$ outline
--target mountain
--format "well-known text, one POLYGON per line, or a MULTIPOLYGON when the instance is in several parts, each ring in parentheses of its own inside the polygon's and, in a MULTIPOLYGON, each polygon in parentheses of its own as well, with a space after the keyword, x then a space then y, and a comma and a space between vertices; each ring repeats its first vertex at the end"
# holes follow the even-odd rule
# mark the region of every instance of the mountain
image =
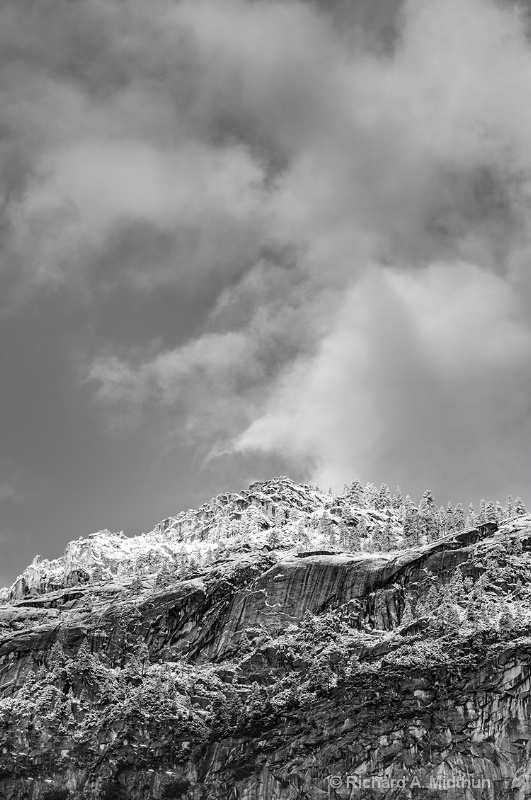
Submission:
POLYGON ((6 800, 148 799, 217 800, 289 800, 296 798, 386 797, 523 798, 531 797, 531 515, 499 508, 496 518, 467 527, 459 514, 434 512, 429 496, 417 508, 395 495, 354 484, 338 497, 284 477, 252 484, 245 491, 220 495, 201 507, 161 521, 151 532, 131 538, 104 530, 70 543, 60 559, 36 559, 0 598, 0 797, 6 800))

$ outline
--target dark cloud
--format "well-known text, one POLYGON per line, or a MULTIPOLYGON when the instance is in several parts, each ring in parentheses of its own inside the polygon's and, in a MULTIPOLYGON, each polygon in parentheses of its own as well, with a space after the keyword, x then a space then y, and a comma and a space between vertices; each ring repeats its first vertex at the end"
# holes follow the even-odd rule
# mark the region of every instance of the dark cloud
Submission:
MULTIPOLYGON (((220 472, 236 481, 287 462, 294 473, 338 486, 351 479, 397 482, 419 494, 429 483, 443 498, 478 499, 481 494, 528 493, 531 305, 529 204, 531 115, 528 100, 531 71, 528 18, 520 6, 485 0, 330 1, 166 0, 8 2, 0 10, 0 233, 4 387, 2 391, 6 487, 14 470, 22 486, 38 488, 49 529, 82 517, 84 488, 115 518, 120 502, 136 509, 145 486, 165 485, 151 499, 150 517, 164 516, 172 482, 180 481, 190 499, 221 486, 220 472), (61 517, 51 513, 52 499, 69 510, 61 517), (84 463, 77 478, 70 465, 84 463)), ((2 493, 8 529, 21 524, 37 529, 35 502, 16 508, 2 493)))

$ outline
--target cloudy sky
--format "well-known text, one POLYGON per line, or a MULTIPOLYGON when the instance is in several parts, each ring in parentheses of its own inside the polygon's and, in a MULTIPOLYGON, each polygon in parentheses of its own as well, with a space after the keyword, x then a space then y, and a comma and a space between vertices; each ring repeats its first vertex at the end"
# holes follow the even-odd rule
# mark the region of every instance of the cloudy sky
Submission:
POLYGON ((69 540, 104 527, 136 534, 178 510, 199 505, 220 490, 243 488, 252 480, 285 474, 339 490, 354 478, 401 487, 416 499, 429 487, 440 503, 504 499, 509 492, 531 502, 531 27, 526 5, 499 0, 2 0, 0 15, 0 585, 11 582, 36 553, 56 558, 69 540))

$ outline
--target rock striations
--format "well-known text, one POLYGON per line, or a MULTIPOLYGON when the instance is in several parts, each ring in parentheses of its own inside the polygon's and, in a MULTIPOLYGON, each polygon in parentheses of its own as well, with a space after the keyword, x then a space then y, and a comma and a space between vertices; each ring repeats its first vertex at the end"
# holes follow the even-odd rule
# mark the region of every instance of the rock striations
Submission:
POLYGON ((37 557, 0 599, 0 796, 4 800, 126 800, 291 800, 297 798, 529 798, 531 792, 531 515, 506 515, 468 527, 456 526, 444 535, 425 535, 430 526, 406 532, 404 503, 364 502, 351 490, 338 497, 280 478, 254 484, 240 493, 220 495, 202 507, 162 521, 152 532, 132 538, 104 531, 70 543, 62 557, 51 561, 37 557))

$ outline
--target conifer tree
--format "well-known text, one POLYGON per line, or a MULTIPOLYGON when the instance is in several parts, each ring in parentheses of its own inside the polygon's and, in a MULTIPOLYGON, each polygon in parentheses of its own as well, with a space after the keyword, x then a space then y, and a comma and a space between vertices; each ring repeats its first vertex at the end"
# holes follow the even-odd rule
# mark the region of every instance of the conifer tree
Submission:
POLYGON ((444 608, 444 613, 443 618, 444 624, 449 633, 458 632, 460 625, 460 616, 457 608, 454 604, 450 604, 444 608))
POLYGON ((444 536, 448 533, 447 526, 447 522, 446 511, 443 506, 440 506, 437 515, 437 522, 439 533, 439 538, 444 536))
POLYGON ((383 532, 383 549, 386 551, 390 551, 393 547, 393 531, 392 524, 389 518, 385 524, 383 532))
POLYGON ((348 527, 342 519, 339 524, 339 547, 344 550, 348 549, 349 541, 349 531, 348 527))
POLYGON ((284 508, 279 505, 275 508, 274 519, 274 524, 277 529, 280 529, 286 520, 286 516, 284 508))
POLYGON ((172 578, 172 574, 170 569, 168 563, 164 563, 159 571, 157 575, 156 582, 156 588, 164 588, 170 584, 172 578))
POLYGON ((473 504, 471 503, 468 508, 468 511, 466 520, 466 524, 467 528, 475 528, 477 524, 477 516, 476 516, 473 504))
POLYGON ((432 491, 426 490, 423 495, 419 505, 418 511, 419 531, 421 536, 424 536, 427 542, 433 541, 438 538, 439 531, 438 530, 436 508, 432 491))
POLYGON ((495 506, 493 502, 489 500, 485 506, 485 521, 489 523, 495 523, 497 519, 496 510, 495 506))
POLYGON ((54 644, 50 650, 48 657, 48 668, 51 672, 55 669, 59 669, 65 666, 66 660, 64 653, 63 648, 60 642, 57 639, 54 644))
POLYGON ((514 503, 514 508, 516 516, 517 515, 522 515, 527 513, 527 511, 526 507, 524 503, 520 497, 517 497, 514 503))
POLYGON ((429 589, 426 597, 423 604, 423 611, 425 614, 429 614, 435 610, 439 606, 440 602, 440 597, 436 587, 433 583, 429 589))
POLYGON ((348 488, 346 493, 346 497, 349 504, 354 506, 359 507, 363 506, 364 502, 364 492, 362 484, 356 479, 348 488))
POLYGON ((366 486, 363 493, 364 497, 364 505, 369 508, 375 508, 375 505, 378 494, 378 490, 374 483, 368 482, 366 486))
POLYGON ((461 567, 457 567, 453 575, 449 585, 450 591, 450 596, 453 602, 458 603, 463 603, 466 595, 461 567))
POLYGON ((480 504, 478 516, 478 524, 481 525, 485 523, 486 521, 486 503, 484 499, 480 500, 480 504))
POLYGON ((419 535, 418 514, 417 510, 413 505, 408 495, 406 498, 404 516, 403 526, 404 540, 407 547, 417 546, 419 543, 419 535))
POLYGON ((338 544, 338 537, 335 531, 333 524, 331 523, 328 530, 328 542, 331 548, 333 549, 337 548, 338 544))
POLYGON ((320 533, 325 539, 330 540, 331 535, 332 531, 332 525, 331 521, 330 516, 327 510, 325 509, 320 519, 319 528, 320 533))
POLYGON ((274 549, 278 548, 280 541, 279 532, 277 527, 274 524, 268 531, 267 538, 267 542, 268 546, 274 549))
POLYGON ((150 661, 150 657, 149 650, 144 640, 135 648, 135 654, 138 661, 141 676, 144 676, 146 670, 149 665, 150 661))
POLYGON ((358 523, 353 533, 353 537, 356 537, 352 540, 355 544, 355 541, 359 542, 359 547, 355 548, 361 550, 366 542, 367 540, 368 532, 366 522, 364 518, 361 518, 358 523))
POLYGON ((403 503, 402 493, 400 487, 398 486, 395 493, 392 498, 392 506, 395 510, 399 510, 403 503))
POLYGON ((407 598, 404 605, 402 617, 400 621, 401 626, 406 626, 410 624, 414 621, 414 618, 411 606, 411 602, 407 598))
POLYGON ((449 502, 446 511, 446 526, 448 533, 452 533, 455 531, 455 527, 454 510, 451 502, 449 502))
POLYGON ((378 492, 378 494, 375 500, 375 508, 378 510, 383 511, 391 507, 392 503, 391 495, 388 487, 386 484, 382 484, 378 492))
POLYGON ((454 530, 457 532, 461 531, 465 529, 465 517, 463 507, 459 502, 453 510, 454 526, 454 530))
POLYGON ((192 553, 189 558, 188 564, 188 568, 191 573, 195 573, 199 568, 199 566, 198 559, 194 553, 192 553))
POLYGON ((361 550, 361 542, 360 527, 359 525, 350 529, 348 533, 347 545, 347 549, 351 552, 355 552, 361 550))
POLYGON ((510 632, 514 626, 514 616, 510 607, 505 598, 501 601, 501 611, 498 623, 500 631, 510 632))
POLYGON ((508 494, 507 501, 505 511, 505 518, 508 519, 514 516, 514 500, 512 496, 508 494))
POLYGON ((373 529, 371 537, 372 541, 372 550, 375 552, 380 552, 385 550, 385 546, 384 533, 380 525, 375 525, 373 529))

